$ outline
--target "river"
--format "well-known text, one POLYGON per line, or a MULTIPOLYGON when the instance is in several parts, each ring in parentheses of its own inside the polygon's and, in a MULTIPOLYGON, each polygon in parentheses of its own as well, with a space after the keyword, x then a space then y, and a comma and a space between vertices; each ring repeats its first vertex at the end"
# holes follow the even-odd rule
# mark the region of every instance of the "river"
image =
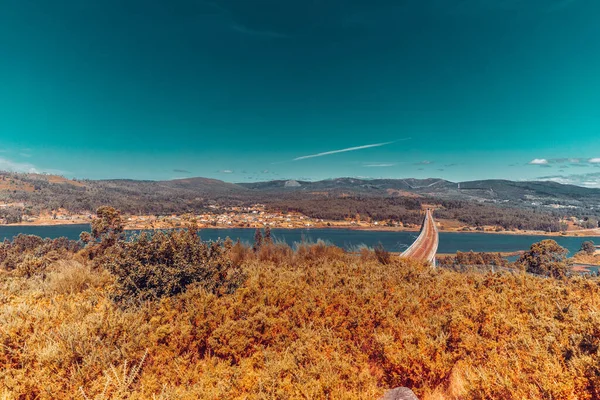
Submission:
MULTIPOLYGON (((520 235, 479 233, 471 232, 467 233, 441 232, 438 253, 453 253, 457 251, 496 252, 510 252, 528 249, 533 243, 546 239, 554 239, 562 246, 568 249, 571 254, 579 250, 582 242, 588 240, 599 242, 600 238, 594 237, 553 237, 534 235, 520 235)), ((417 236, 418 232, 366 231, 343 229, 272 229, 273 238, 292 244, 303 240, 314 241, 320 239, 347 249, 352 249, 362 245, 372 247, 380 243, 389 251, 400 252, 407 248, 417 236)), ((11 239, 20 233, 52 238, 65 237, 72 239, 77 239, 82 231, 89 231, 89 225, 58 225, 54 226, 0 226, 0 240, 11 239)), ((252 243, 255 229, 234 228, 232 229, 202 229, 199 234, 203 240, 213 240, 229 237, 235 240, 239 239, 243 242, 252 243)))

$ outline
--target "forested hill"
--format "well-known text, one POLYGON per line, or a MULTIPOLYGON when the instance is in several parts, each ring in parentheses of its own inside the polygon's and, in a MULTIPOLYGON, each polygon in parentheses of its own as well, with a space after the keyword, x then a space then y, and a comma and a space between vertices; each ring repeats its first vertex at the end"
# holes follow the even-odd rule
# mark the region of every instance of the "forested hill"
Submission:
POLYGON ((578 186, 561 184, 549 181, 520 181, 498 180, 484 180, 461 182, 452 182, 441 179, 376 179, 338 178, 313 182, 307 181, 281 180, 251 183, 239 183, 238 185, 251 189, 266 192, 309 192, 314 191, 341 192, 372 195, 379 194, 402 195, 401 191, 432 196, 465 200, 472 199, 506 200, 515 201, 537 198, 546 198, 554 200, 580 200, 585 199, 600 200, 600 189, 588 188, 578 186))
POLYGON ((561 216, 599 217, 600 211, 597 206, 600 201, 600 190, 560 184, 552 182, 516 182, 504 180, 486 180, 456 183, 438 179, 371 179, 341 178, 313 182, 289 180, 234 184, 207 178, 194 178, 165 181, 109 180, 72 180, 57 176, 0 172, 0 217, 19 213, 33 215, 63 208, 73 213, 92 212, 101 205, 111 205, 127 213, 140 215, 197 212, 208 210, 210 206, 247 205, 261 202, 274 211, 299 211, 314 217, 336 219, 352 217, 357 213, 381 219, 393 219, 407 222, 418 218, 418 212, 423 204, 435 203, 442 206, 441 216, 471 224, 495 224, 507 227, 516 227, 520 218, 523 226, 556 229, 561 216))
POLYGON ((233 198, 243 198, 242 193, 250 191, 242 186, 213 179, 199 178, 165 181, 113 180, 71 180, 56 176, 35 174, 0 173, 0 203, 23 205, 34 214, 44 211, 63 208, 73 212, 84 212, 93 211, 101 205, 111 205, 128 213, 147 214, 179 213, 202 210, 211 201, 233 198))

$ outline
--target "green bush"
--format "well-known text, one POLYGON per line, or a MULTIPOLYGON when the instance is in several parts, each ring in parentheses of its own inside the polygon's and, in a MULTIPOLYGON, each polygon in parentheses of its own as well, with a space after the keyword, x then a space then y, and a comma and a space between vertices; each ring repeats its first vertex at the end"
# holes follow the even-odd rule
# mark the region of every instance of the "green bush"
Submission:
POLYGON ((143 233, 129 241, 120 241, 114 246, 107 248, 99 259, 99 264, 107 269, 117 277, 117 298, 121 300, 134 299, 145 301, 175 295, 184 291, 190 284, 197 284, 210 292, 219 294, 232 292, 243 280, 241 270, 231 261, 223 242, 202 242, 194 229, 181 231, 159 232, 152 235, 143 233))
POLYGON ((46 268, 51 264, 57 260, 71 257, 76 252, 81 249, 81 243, 65 238, 47 239, 43 239, 37 236, 20 234, 14 238, 13 242, 7 241, 0 243, 0 268, 9 271, 16 271, 17 275, 28 276, 45 272, 46 268))
POLYGON ((595 245, 593 241, 584 241, 581 245, 580 251, 584 252, 589 255, 593 255, 596 251, 596 249, 595 245))
POLYGON ((569 270, 569 266, 566 258, 568 250, 560 246, 556 241, 548 239, 535 243, 531 246, 530 250, 525 252, 516 263, 522 266, 527 272, 540 275, 550 276, 556 278, 561 278, 566 276, 569 270))

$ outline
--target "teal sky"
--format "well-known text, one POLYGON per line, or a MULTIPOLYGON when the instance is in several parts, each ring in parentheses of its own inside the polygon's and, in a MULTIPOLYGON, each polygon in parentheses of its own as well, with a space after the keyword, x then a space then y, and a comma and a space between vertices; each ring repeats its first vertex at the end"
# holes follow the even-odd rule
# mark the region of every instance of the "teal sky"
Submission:
POLYGON ((233 182, 276 179, 320 179, 343 176, 366 177, 436 177, 455 180, 492 178, 523 179, 541 178, 600 187, 600 3, 596 0, 200 0, 102 0, 3 0, 0 10, 0 169, 59 173, 70 177, 160 179, 205 176, 233 182))

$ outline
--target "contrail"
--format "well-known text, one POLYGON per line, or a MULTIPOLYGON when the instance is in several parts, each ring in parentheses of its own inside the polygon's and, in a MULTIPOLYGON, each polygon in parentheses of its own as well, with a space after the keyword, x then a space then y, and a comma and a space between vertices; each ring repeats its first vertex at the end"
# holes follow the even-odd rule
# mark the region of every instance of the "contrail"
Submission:
POLYGON ((395 141, 380 143, 366 145, 348 148, 337 150, 330 151, 294 158, 293 161, 297 161, 312 158, 324 156, 334 154, 340 153, 360 150, 370 148, 383 146, 391 144, 399 141, 408 140, 412 138, 405 138, 401 139, 395 141))

